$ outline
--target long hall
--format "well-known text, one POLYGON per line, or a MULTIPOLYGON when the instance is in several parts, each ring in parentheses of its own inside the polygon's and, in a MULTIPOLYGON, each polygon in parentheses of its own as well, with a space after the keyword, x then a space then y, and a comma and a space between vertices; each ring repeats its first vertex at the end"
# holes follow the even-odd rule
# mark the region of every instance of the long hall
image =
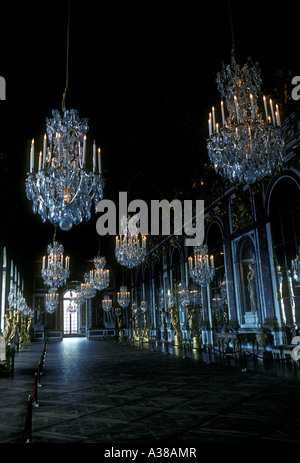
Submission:
MULTIPOLYGON (((96 443, 122 445, 156 444, 169 446, 237 443, 292 444, 300 442, 299 429, 300 404, 298 399, 300 374, 292 365, 269 370, 261 361, 255 364, 248 359, 247 366, 242 362, 231 363, 218 357, 209 359, 204 354, 194 358, 181 352, 164 352, 156 345, 123 344, 116 341, 92 341, 76 337, 47 343, 37 402, 39 406, 32 409, 32 443, 96 443)), ((28 349, 16 354, 14 375, 0 380, 0 407, 1 411, 0 438, 1 443, 22 443, 25 426, 27 395, 32 393, 34 375, 41 355, 43 344, 39 342, 30 344, 28 349)))
MULTIPOLYGON (((234 0, 209 2, 139 2, 138 7, 133 3, 56 0, 40 2, 2 2, 0 85, 0 443, 13 445, 12 460, 18 443, 30 452, 41 443, 42 451, 30 454, 30 460, 47 457, 47 444, 99 444, 98 448, 157 444, 167 447, 212 445, 214 452, 191 461, 216 460, 216 444, 233 444, 227 455, 239 461, 252 449, 260 456, 255 444, 285 444, 289 447, 300 442, 300 114, 299 29, 300 4, 252 1, 242 5, 234 0), (238 453, 237 444, 247 445, 238 453)), ((142 463, 156 461, 160 454, 143 459, 142 463)))

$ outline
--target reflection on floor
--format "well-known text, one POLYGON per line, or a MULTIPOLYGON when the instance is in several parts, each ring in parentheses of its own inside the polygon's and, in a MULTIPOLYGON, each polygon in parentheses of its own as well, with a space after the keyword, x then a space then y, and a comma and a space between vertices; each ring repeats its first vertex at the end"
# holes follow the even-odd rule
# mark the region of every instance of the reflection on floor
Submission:
MULTIPOLYGON (((34 441, 42 443, 97 443, 116 444, 163 443, 167 445, 210 443, 243 443, 247 442, 284 443, 300 443, 299 371, 290 366, 272 362, 266 363, 249 358, 246 365, 230 359, 184 350, 172 351, 155 344, 121 344, 116 341, 90 341, 83 338, 69 338, 59 342, 48 343, 41 387, 38 392, 39 407, 32 410, 32 433, 34 441)), ((22 441, 28 395, 32 391, 34 375, 41 356, 42 342, 31 343, 29 348, 16 354, 14 375, 0 378, 0 442, 13 443, 22 441)))

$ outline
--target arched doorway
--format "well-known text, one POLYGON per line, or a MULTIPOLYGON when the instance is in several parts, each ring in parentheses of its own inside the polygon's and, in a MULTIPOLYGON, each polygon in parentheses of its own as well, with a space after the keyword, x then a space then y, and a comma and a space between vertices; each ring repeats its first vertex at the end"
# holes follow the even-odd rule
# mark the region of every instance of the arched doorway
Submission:
POLYGON ((77 294, 75 290, 67 290, 63 295, 63 335, 66 336, 71 335, 75 335, 79 334, 79 328, 78 324, 79 320, 78 313, 78 308, 74 301, 74 299, 77 294))
POLYGON ((252 240, 249 236, 247 236, 242 239, 240 246, 239 253, 240 277, 241 281, 241 298, 244 316, 246 312, 257 312, 258 308, 258 301, 257 292, 256 277, 255 266, 256 262, 254 245, 252 240))
POLYGON ((278 287, 278 300, 280 305, 283 324, 293 329, 300 321, 300 285, 292 278, 291 267, 291 261, 295 258, 300 241, 300 224, 299 220, 300 206, 300 190, 298 182, 293 178, 288 176, 284 176, 277 181, 273 187, 270 197, 268 214, 269 212, 269 216, 275 269, 277 277, 278 287))
POLYGON ((207 233, 207 243, 209 255, 213 255, 215 270, 215 274, 209 286, 209 297, 211 313, 211 320, 213 328, 216 328, 218 332, 227 325, 229 321, 228 311, 227 290, 227 285, 225 268, 224 253, 222 230, 218 222, 212 222, 207 233))

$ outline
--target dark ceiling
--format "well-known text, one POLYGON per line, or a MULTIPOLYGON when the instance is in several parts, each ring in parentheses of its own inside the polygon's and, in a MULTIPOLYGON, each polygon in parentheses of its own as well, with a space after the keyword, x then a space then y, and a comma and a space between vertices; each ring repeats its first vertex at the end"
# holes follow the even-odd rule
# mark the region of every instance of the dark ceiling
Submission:
MULTIPOLYGON (((140 2, 135 4, 108 2, 88 2, 70 2, 70 35, 67 107, 78 109, 80 117, 89 117, 89 141, 95 139, 102 148, 102 164, 106 182, 104 197, 117 200, 119 191, 128 191, 131 199, 171 199, 185 195, 195 198, 202 194, 198 188, 209 162, 206 149, 207 121, 210 106, 220 103, 215 81, 222 60, 229 65, 232 42, 228 1, 202 2, 164 2, 140 2)), ((40 266, 41 259, 53 237, 54 228, 32 213, 31 204, 25 196, 24 184, 29 163, 30 139, 41 140, 45 130, 46 117, 51 117, 51 109, 60 109, 66 78, 67 0, 46 2, 21 2, 4 6, 2 16, 0 73, 7 81, 7 100, 0 102, 0 151, 1 231, 2 241, 8 243, 19 261, 29 285, 31 272, 40 266)), ((245 2, 231 1, 236 60, 243 65, 249 55, 260 64, 266 92, 275 93, 282 102, 284 85, 290 91, 291 76, 299 74, 299 52, 297 46, 299 23, 299 2, 245 2)), ((64 244, 66 253, 71 256, 71 266, 84 268, 98 251, 99 237, 96 232, 97 215, 93 212, 91 220, 65 232, 58 230, 56 238, 64 244)), ((108 267, 114 266, 113 236, 100 239, 101 253, 107 255, 108 267)))

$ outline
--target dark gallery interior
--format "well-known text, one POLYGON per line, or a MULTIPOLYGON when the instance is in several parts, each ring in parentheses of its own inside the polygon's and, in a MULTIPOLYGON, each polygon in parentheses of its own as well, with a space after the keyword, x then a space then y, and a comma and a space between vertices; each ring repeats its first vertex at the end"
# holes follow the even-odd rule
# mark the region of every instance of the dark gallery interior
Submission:
POLYGON ((0 443, 76 444, 99 443, 106 457, 145 461, 154 458, 200 459, 203 444, 299 444, 300 405, 297 399, 300 375, 298 353, 300 336, 300 88, 298 40, 299 6, 294 2, 279 4, 255 1, 241 6, 236 0, 196 4, 112 4, 64 1, 7 4, 2 11, 0 78, 0 343, 0 443))

